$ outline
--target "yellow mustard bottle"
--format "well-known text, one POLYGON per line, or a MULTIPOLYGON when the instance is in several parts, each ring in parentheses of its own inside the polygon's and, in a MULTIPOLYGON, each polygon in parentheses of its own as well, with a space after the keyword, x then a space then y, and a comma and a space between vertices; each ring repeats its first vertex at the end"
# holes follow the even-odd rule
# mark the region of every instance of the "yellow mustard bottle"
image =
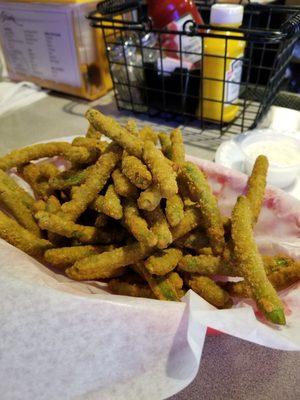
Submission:
MULTIPOLYGON (((230 122, 238 115, 239 109, 237 105, 239 94, 243 63, 242 58, 244 54, 245 45, 245 41, 236 39, 225 39, 221 38, 205 37, 203 48, 203 70, 202 103, 199 104, 199 110, 198 115, 204 119, 211 120, 217 122, 230 122)), ((210 24, 214 26, 233 28, 237 28, 242 24, 244 7, 240 5, 232 4, 216 4, 211 7, 210 24)), ((210 33, 218 35, 223 34, 227 36, 243 36, 243 34, 228 30, 223 32, 211 30, 210 33)))

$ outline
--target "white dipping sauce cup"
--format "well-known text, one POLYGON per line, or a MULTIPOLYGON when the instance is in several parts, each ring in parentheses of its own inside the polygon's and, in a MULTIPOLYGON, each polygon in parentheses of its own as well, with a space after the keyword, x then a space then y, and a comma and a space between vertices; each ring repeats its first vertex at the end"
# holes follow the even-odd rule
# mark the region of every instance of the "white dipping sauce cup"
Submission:
POLYGON ((245 159, 244 163, 245 171, 250 176, 256 157, 262 154, 268 157, 268 149, 263 149, 263 142, 269 141, 270 145, 269 149, 271 152, 272 143, 276 145, 277 148, 282 142, 282 153, 287 149, 287 144, 296 148, 299 152, 299 160, 295 160, 295 163, 285 164, 269 159, 269 166, 267 178, 268 183, 279 188, 285 188, 291 185, 295 181, 300 170, 300 141, 289 136, 282 134, 274 133, 276 134, 264 133, 256 133, 252 134, 247 134, 244 139, 240 143, 240 148, 244 155, 245 159), (261 149, 257 148, 257 154, 249 154, 250 150, 249 145, 261 143, 262 147, 261 149))

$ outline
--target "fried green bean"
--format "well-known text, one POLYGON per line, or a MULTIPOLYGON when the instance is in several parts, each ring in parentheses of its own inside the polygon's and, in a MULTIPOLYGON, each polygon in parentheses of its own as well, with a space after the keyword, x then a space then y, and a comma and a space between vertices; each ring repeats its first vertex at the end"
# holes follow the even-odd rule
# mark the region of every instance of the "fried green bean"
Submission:
POLYGON ((100 157, 96 163, 91 169, 84 183, 77 187, 76 193, 72 194, 72 199, 62 205, 62 210, 71 220, 75 221, 95 198, 109 179, 111 173, 120 159, 122 151, 121 151, 120 147, 114 144, 110 144, 106 151, 100 157))
POLYGON ((130 181, 133 184, 140 189, 144 189, 148 188, 152 181, 152 176, 145 164, 140 160, 137 157, 126 154, 122 157, 122 172, 130 181))
POLYGON ((203 225, 203 219, 201 211, 196 206, 185 210, 183 218, 177 226, 172 228, 171 231, 173 238, 174 241, 180 238, 196 228, 203 225))
POLYGON ((228 293, 218 285, 218 284, 208 277, 202 276, 198 276, 194 275, 189 281, 189 285, 191 289, 201 296, 201 297, 214 306, 218 308, 223 309, 231 308, 233 303, 228 293))
POLYGON ((126 130, 130 133, 136 137, 140 136, 139 135, 139 132, 136 121, 132 119, 129 119, 126 124, 125 127, 126 130))
POLYGON ((25 206, 29 209, 31 210, 33 208, 35 201, 35 199, 17 184, 15 180, 10 176, 6 174, 3 170, 0 169, 0 184, 5 186, 14 193, 23 204, 25 206))
POLYGON ((234 244, 234 256, 238 263, 238 267, 247 284, 251 287, 252 294, 259 308, 263 313, 267 319, 277 324, 285 324, 284 307, 275 290, 269 281, 263 266, 263 262, 258 250, 253 236, 252 225, 252 213, 250 208, 248 199, 241 195, 237 201, 232 213, 232 237, 234 244))
POLYGON ((220 212, 218 207, 217 200, 213 194, 211 189, 202 171, 194 164, 190 162, 186 162, 181 169, 182 176, 188 187, 191 199, 199 204, 200 206, 203 217, 203 221, 213 250, 217 255, 222 254, 225 245, 223 224, 220 212))
POLYGON ((157 238, 155 234, 148 227, 148 225, 145 219, 141 217, 136 204, 134 200, 128 199, 124 203, 124 220, 126 225, 128 229, 137 240, 141 242, 150 247, 157 245, 157 238))
POLYGON ((122 173, 120 169, 116 169, 112 174, 112 177, 114 185, 115 190, 118 195, 123 197, 136 198, 138 197, 138 191, 135 185, 131 183, 129 179, 122 173))
POLYGON ((177 164, 181 164, 185 162, 185 152, 181 129, 177 128, 172 131, 170 135, 171 145, 171 155, 172 153, 171 160, 177 164))
POLYGON ((80 170, 74 169, 76 170, 67 170, 60 173, 56 176, 50 179, 49 182, 49 188, 53 190, 62 190, 67 189, 74 186, 77 186, 83 183, 88 175, 92 168, 92 166, 87 167, 87 168, 80 170))
POLYGON ((146 190, 141 192, 139 197, 137 201, 139 208, 145 210, 149 211, 153 211, 160 203, 161 199, 162 199, 161 194, 157 186, 155 185, 151 185, 151 186, 146 189, 146 190))
POLYGON ((174 244, 179 247, 181 248, 185 248, 193 250, 197 252, 198 253, 209 246, 209 241, 206 235, 203 230, 202 230, 197 229, 193 231, 184 236, 177 240, 174 244))
POLYGON ((63 268, 72 265, 77 261, 91 255, 100 254, 109 249, 109 246, 98 246, 87 245, 83 246, 79 246, 67 247, 52 249, 47 250, 44 255, 45 261, 56 267, 63 268))
POLYGON ((177 226, 183 218, 184 216, 184 206, 180 196, 176 194, 166 200, 166 207, 165 211, 167 220, 170 226, 173 227, 177 226))
POLYGON ((109 143, 106 141, 101 141, 97 139, 93 138, 81 137, 77 137, 72 141, 72 145, 75 146, 84 147, 88 149, 89 150, 94 151, 94 149, 98 149, 98 155, 99 155, 104 152, 107 147, 109 143))
POLYGON ((292 258, 282 254, 277 254, 279 255, 271 256, 262 256, 264 264, 264 267, 267 274, 268 275, 273 272, 280 270, 283 268, 288 267, 294 264, 295 260, 292 258))
POLYGON ((182 289, 183 285, 183 280, 177 272, 171 271, 173 272, 168 273, 168 278, 174 286, 177 291, 181 289, 182 289))
POLYGON ((43 229, 47 229, 49 231, 71 239, 78 239, 79 242, 88 244, 99 243, 108 244, 121 239, 121 232, 115 231, 101 231, 92 226, 86 226, 75 223, 69 220, 63 218, 59 215, 51 214, 45 211, 39 211, 35 216, 38 221, 39 226, 43 229))
POLYGON ((158 136, 156 132, 154 131, 152 127, 148 126, 144 126, 140 131, 139 133, 139 137, 144 141, 149 140, 155 144, 156 145, 158 141, 158 136))
POLYGON ((159 249, 163 249, 167 248, 172 241, 172 235, 168 225, 167 221, 163 212, 160 206, 152 211, 145 211, 144 214, 151 228, 151 230, 157 238, 157 244, 156 244, 159 249))
POLYGON ((145 267, 143 262, 139 262, 134 265, 134 270, 140 274, 148 283, 156 298, 160 300, 179 301, 179 297, 177 292, 173 284, 169 278, 168 280, 168 276, 154 276, 149 273, 145 267))
MULTIPOLYGON (((283 290, 287 288, 300 280, 300 267, 299 263, 294 263, 287 266, 269 273, 268 275, 268 279, 274 288, 278 291, 283 290)), ((227 282, 226 288, 231 295, 235 297, 243 297, 245 298, 252 297, 251 287, 244 281, 238 282, 227 282)))
POLYGON ((64 142, 49 142, 51 143, 38 144, 11 151, 11 152, 4 156, 0 158, 0 169, 6 170, 26 164, 33 160, 36 160, 41 158, 57 156, 58 155, 63 155, 72 147, 70 143, 64 142))
POLYGON ((12 245, 18 248, 28 254, 34 257, 42 258, 45 250, 52 248, 53 246, 50 242, 44 239, 39 238, 20 225, 0 210, 0 237, 12 245))
POLYGON ((253 217, 253 225, 257 222, 263 202, 266 185, 266 180, 268 168, 268 159, 263 155, 259 155, 256 160, 251 174, 248 180, 247 187, 247 192, 246 197, 248 198, 252 213, 253 217))
POLYGON ((110 185, 109 185, 104 197, 103 206, 103 210, 102 208, 103 213, 112 218, 118 220, 122 218, 123 216, 123 210, 120 199, 116 192, 113 184, 112 184, 110 185))
POLYGON ((45 211, 49 212, 54 214, 59 212, 61 208, 61 205, 59 201, 55 196, 52 195, 47 199, 46 204, 45 211))
POLYGON ((152 173, 153 183, 157 184, 161 193, 163 197, 167 198, 171 197, 178 192, 178 188, 176 180, 176 175, 167 159, 164 157, 160 150, 156 148, 154 144, 150 141, 144 142, 144 147, 143 158, 151 173, 152 173))
POLYGON ((113 294, 127 296, 147 298, 152 298, 154 300, 155 296, 150 287, 144 284, 132 282, 127 282, 126 280, 118 279, 111 279, 108 283, 108 287, 109 289, 113 294))
POLYGON ((65 158, 75 165, 82 164, 86 164, 93 163, 99 158, 100 154, 101 153, 99 149, 94 147, 89 148, 81 146, 75 146, 71 145, 71 147, 66 150, 64 154, 65 158))
POLYGON ((36 197, 43 199, 47 199, 50 194, 52 190, 50 189, 49 180, 54 177, 59 173, 58 168, 54 164, 50 163, 38 164, 30 163, 18 168, 18 171, 26 182, 30 185, 36 197))
POLYGON ((182 256, 182 252, 178 249, 172 248, 167 249, 158 251, 151 256, 145 260, 145 266, 148 271, 152 274, 159 275, 165 275, 175 269, 179 261, 182 256))
POLYGON ((96 130, 100 132, 116 142, 126 150, 129 154, 134 156, 140 158, 142 157, 143 147, 143 141, 137 137, 129 133, 125 128, 121 127, 119 123, 113 119, 109 117, 105 116, 100 112, 94 109, 91 109, 86 112, 86 117, 96 130))
POLYGON ((115 271, 132 264, 134 264, 150 255, 153 251, 153 248, 150 248, 138 242, 135 242, 126 246, 120 247, 111 251, 105 252, 98 255, 93 255, 78 261, 71 267, 66 270, 67 275, 71 278, 77 280, 81 280, 100 279, 109 278, 115 271))
POLYGON ((158 134, 158 135, 161 146, 162 154, 163 152, 164 156, 171 160, 172 160, 172 145, 171 140, 169 135, 163 132, 162 132, 158 134))
POLYGON ((101 138, 101 133, 94 128, 93 125, 89 124, 89 127, 86 134, 86 138, 90 138, 100 140, 101 138))
POLYGON ((41 232, 39 228, 32 215, 31 210, 26 207, 16 193, 8 188, 1 180, 0 182, 0 203, 5 209, 7 211, 15 218, 20 225, 38 237, 41 237, 41 232))
POLYGON ((217 256, 203 255, 194 256, 190 255, 186 255, 179 261, 178 269, 190 273, 197 273, 202 275, 206 275, 210 276, 215 275, 228 275, 232 276, 232 270, 225 262, 223 266, 222 262, 221 257, 217 256))
MULTIPOLYGON (((241 272, 239 271, 238 266, 234 258, 225 259, 225 258, 218 256, 214 256, 210 254, 202 254, 197 256, 189 255, 184 256, 180 261, 178 265, 178 269, 187 272, 192 273, 196 273, 202 275, 208 276, 221 275, 234 277, 238 277, 242 276, 241 272)), ((265 271, 268 276, 271 273, 282 269, 291 266, 294 262, 294 260, 288 257, 280 256, 271 257, 269 256, 262 256, 265 271)))

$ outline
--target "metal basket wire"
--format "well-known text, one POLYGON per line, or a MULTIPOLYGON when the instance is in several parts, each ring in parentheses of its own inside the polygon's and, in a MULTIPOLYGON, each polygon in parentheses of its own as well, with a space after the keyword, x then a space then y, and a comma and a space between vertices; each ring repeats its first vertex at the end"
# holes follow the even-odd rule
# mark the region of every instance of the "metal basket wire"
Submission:
MULTIPOLYGON (((176 118, 179 122, 186 123, 197 118, 201 129, 217 129, 222 136, 225 132, 238 133, 254 127, 269 109, 285 76, 285 72, 292 55, 293 48, 300 34, 300 7, 294 7, 248 4, 244 10, 244 18, 242 27, 236 29, 230 28, 231 36, 225 35, 229 28, 197 25, 192 21, 187 21, 181 31, 153 29, 151 22, 141 8, 136 7, 129 12, 121 14, 100 15, 98 10, 88 15, 93 27, 102 29, 110 70, 114 85, 114 92, 118 108, 165 118, 176 118), (203 54, 195 53, 183 49, 183 39, 188 36, 202 38, 202 44, 208 38, 222 39, 225 44, 223 77, 208 77, 203 74, 203 54), (229 81, 226 75, 226 62, 242 62, 242 74, 241 81, 229 81), (245 49, 242 58, 237 59, 228 56, 227 48, 235 41, 244 41, 245 49), (204 97, 206 81, 214 82, 222 92, 221 97, 211 96, 204 97), (163 48, 163 39, 167 33, 179 43, 179 49, 163 48), (186 68, 186 56, 199 56, 198 68, 186 68), (225 85, 235 85, 239 93, 238 99, 230 100, 225 92, 230 88, 225 85), (203 108, 212 105, 219 113, 219 117, 214 119, 208 118, 203 108), (176 58, 176 68, 170 70, 165 64, 166 54, 176 58), (234 106, 235 114, 232 120, 226 120, 224 112, 228 106, 234 106), (155 37, 155 43, 149 44, 149 37, 155 37)), ((196 1, 204 21, 208 21, 211 6, 196 1)), ((218 59, 221 55, 210 55, 218 59)))

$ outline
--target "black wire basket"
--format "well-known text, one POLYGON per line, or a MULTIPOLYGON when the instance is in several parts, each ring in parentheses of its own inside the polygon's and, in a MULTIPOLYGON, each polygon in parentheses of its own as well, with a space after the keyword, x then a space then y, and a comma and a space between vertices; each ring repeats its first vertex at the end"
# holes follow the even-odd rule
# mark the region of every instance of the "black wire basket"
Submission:
MULTIPOLYGON (((239 133, 255 127, 268 110, 280 88, 296 42, 300 34, 300 7, 272 5, 247 4, 244 8, 243 25, 239 28, 213 27, 207 24, 198 26, 191 20, 186 21, 181 31, 167 29, 159 30, 153 28, 151 21, 147 16, 147 9, 137 1, 119 2, 115 10, 113 1, 98 4, 98 8, 88 16, 93 27, 102 29, 117 105, 119 109, 170 119, 183 123, 187 123, 192 120, 198 120, 201 129, 217 129, 222 135, 226 132, 239 133), (186 37, 201 38, 202 45, 200 51, 188 50, 183 46, 186 37), (218 40, 224 50, 221 54, 206 52, 206 44, 209 37, 218 40), (237 57, 230 56, 229 46, 244 43, 244 52, 237 57), (175 49, 165 45, 166 37, 178 44, 175 49), (191 60, 197 60, 192 65, 191 60), (230 36, 226 35, 230 29, 230 36), (104 4, 108 5, 105 10, 104 4)), ((205 23, 209 20, 210 6, 196 1, 205 23)))

